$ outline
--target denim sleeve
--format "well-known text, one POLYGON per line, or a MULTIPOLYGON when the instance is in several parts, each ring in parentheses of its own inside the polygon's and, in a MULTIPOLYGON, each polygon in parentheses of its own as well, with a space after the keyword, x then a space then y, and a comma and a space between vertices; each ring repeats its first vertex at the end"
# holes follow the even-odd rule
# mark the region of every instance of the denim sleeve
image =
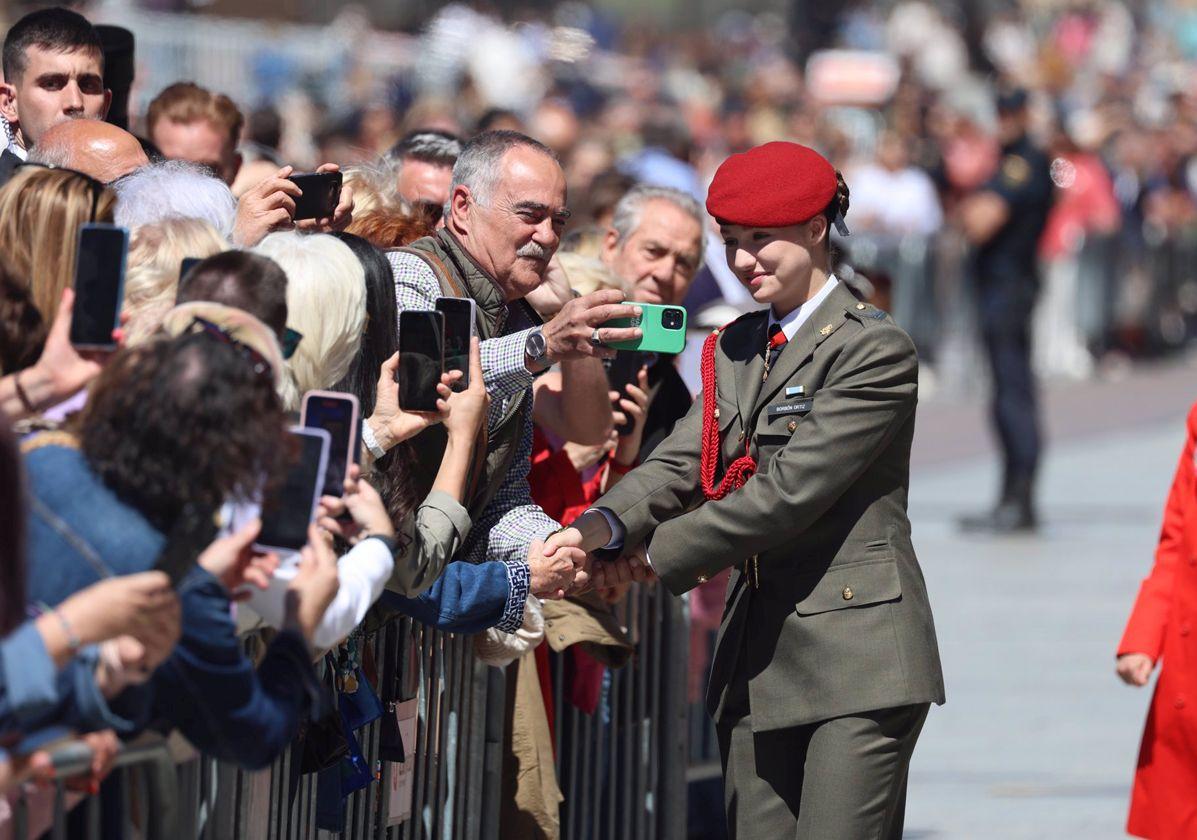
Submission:
POLYGON ((389 590, 383 593, 380 603, 389 610, 411 617, 422 623, 443 630, 462 633, 477 633, 496 625, 504 615, 511 589, 506 565, 498 562, 471 563, 463 561, 456 561, 448 564, 440 578, 425 592, 414 598, 407 598, 389 590))
POLYGON ((169 720, 200 750, 252 770, 268 766, 294 740, 300 721, 320 695, 305 641, 292 631, 279 632, 256 671, 237 637, 227 594, 219 582, 199 567, 191 573, 180 588, 182 607, 182 637, 174 652, 153 676, 155 715, 169 720))
POLYGON ((145 724, 149 710, 149 690, 143 687, 130 688, 112 703, 103 697, 94 679, 98 659, 97 648, 90 646, 83 649, 60 670, 55 668, 33 620, 26 622, 0 642, 0 736, 16 730, 32 733, 54 726, 82 732, 111 728, 123 735, 132 734, 145 724))

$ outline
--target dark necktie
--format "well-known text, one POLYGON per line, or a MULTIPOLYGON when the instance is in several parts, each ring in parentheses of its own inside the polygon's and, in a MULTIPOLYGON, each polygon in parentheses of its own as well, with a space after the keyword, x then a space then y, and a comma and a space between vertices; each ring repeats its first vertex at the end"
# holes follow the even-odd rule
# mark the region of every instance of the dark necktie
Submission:
POLYGON ((778 358, 788 341, 784 332, 779 324, 773 323, 769 328, 768 351, 766 369, 766 376, 768 371, 772 369, 778 358))

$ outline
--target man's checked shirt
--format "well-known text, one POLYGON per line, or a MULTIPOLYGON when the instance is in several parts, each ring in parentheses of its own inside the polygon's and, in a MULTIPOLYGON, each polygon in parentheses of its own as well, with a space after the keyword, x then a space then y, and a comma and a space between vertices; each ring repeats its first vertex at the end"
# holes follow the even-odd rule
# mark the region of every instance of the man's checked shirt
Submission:
MULTIPOLYGON (((526 414, 525 425, 512 465, 495 496, 474 524, 458 558, 473 562, 496 560, 506 563, 511 586, 507 608, 496 628, 511 632, 522 626, 524 606, 529 589, 530 573, 526 558, 529 544, 534 540, 543 540, 560 526, 532 501, 528 480, 532 448, 532 419, 530 409, 526 414)), ((490 399, 488 426, 493 429, 504 415, 511 401, 523 395, 530 403, 533 378, 525 365, 525 343, 530 330, 522 330, 481 342, 481 359, 485 382, 490 399)), ((390 251, 387 255, 394 275, 398 310, 434 310, 437 297, 442 296, 439 282, 430 267, 416 255, 390 251)))

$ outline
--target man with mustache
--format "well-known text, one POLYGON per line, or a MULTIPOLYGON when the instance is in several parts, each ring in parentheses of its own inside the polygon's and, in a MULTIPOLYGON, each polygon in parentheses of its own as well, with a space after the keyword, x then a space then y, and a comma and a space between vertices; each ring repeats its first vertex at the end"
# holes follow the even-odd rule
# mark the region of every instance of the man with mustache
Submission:
MULTIPOLYGON (((571 299, 545 324, 523 298, 542 284, 549 260, 557 250, 568 215, 564 173, 551 149, 515 131, 486 131, 469 141, 455 163, 444 229, 388 254, 395 276, 398 310, 433 310, 438 297, 468 297, 475 300, 485 382, 491 398, 486 445, 477 447, 473 469, 475 490, 467 501, 469 534, 458 557, 474 562, 493 560, 506 562, 512 585, 508 609, 496 627, 510 632, 521 627, 526 595, 563 598, 585 556, 574 548, 559 548, 546 558, 541 543, 560 526, 532 502, 527 480, 532 444, 532 377, 560 362, 564 377, 590 380, 595 386, 578 390, 592 396, 594 407, 573 406, 575 415, 594 418, 593 427, 576 436, 579 443, 597 444, 606 440, 612 423, 601 360, 615 355, 605 344, 638 338, 640 329, 602 327, 609 319, 639 315, 639 307, 620 305, 622 293, 607 290, 571 299)), ((445 448, 445 433, 438 424, 414 439, 416 490, 426 496, 445 448)), ((364 433, 364 441, 377 457, 389 444, 364 433)))

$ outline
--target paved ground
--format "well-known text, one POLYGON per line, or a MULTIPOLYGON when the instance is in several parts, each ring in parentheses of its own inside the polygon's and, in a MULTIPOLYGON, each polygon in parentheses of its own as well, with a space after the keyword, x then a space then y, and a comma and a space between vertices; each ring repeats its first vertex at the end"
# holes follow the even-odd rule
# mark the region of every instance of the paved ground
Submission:
POLYGON ((1149 692, 1124 687, 1113 675, 1113 652, 1141 578, 1149 568, 1164 498, 1182 444, 1184 411, 1197 393, 1197 366, 1174 364, 1137 370, 1126 382, 1053 387, 1047 397, 1053 448, 1044 470, 1042 498, 1046 530, 1038 539, 968 539, 955 530, 954 517, 988 500, 997 477, 981 422, 982 407, 976 404, 928 405, 921 411, 911 501, 915 538, 936 616, 947 681, 948 705, 932 710, 912 766, 906 837, 913 838, 1122 838, 1127 798, 1149 692))

